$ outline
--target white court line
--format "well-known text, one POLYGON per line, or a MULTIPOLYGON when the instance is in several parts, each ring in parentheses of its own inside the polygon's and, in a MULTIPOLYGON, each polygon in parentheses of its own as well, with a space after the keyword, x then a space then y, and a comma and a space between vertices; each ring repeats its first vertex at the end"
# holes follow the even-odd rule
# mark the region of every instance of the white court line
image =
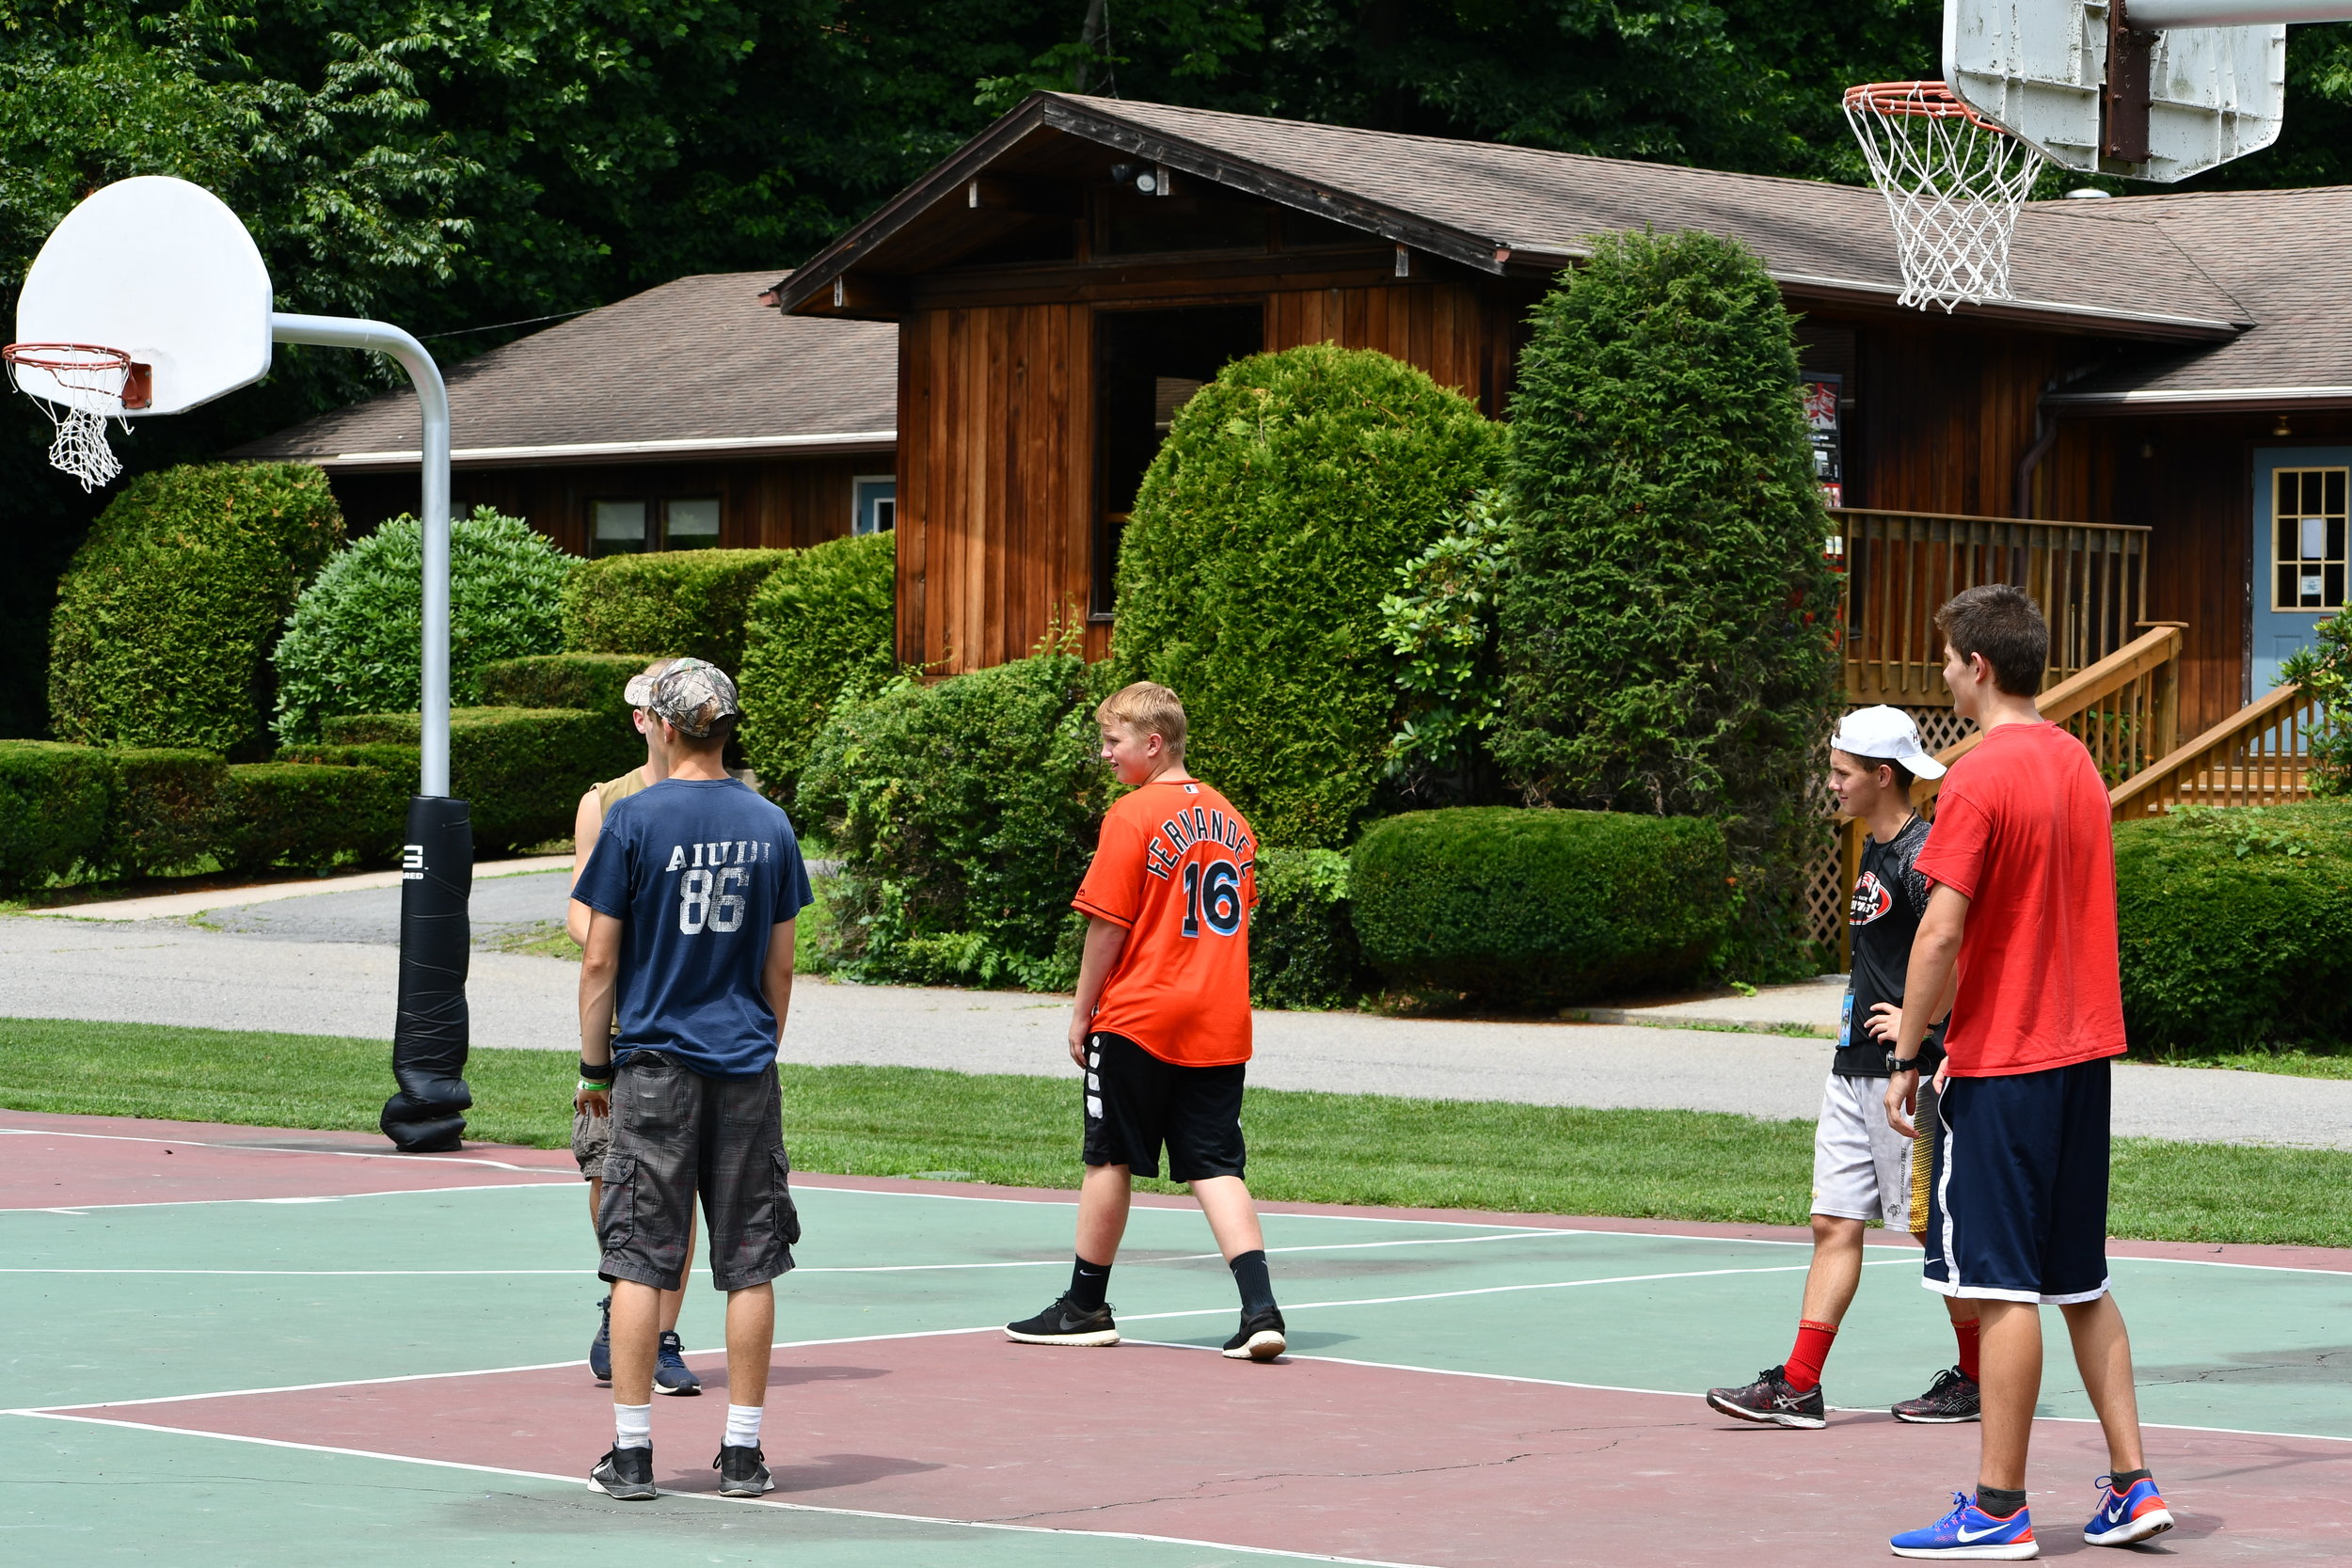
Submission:
POLYGON ((121 1134, 103 1134, 35 1128, 0 1127, 0 1135, 72 1138, 95 1141, 113 1141, 226 1149, 230 1151, 400 1161, 406 1163, 434 1163, 466 1164, 540 1175, 562 1174, 543 1166, 527 1166, 475 1156, 416 1154, 334 1149, 297 1148, 265 1145, 219 1143, 199 1139, 121 1134))
MULTIPOLYGON (((726 1498, 712 1493, 664 1491, 661 1496, 724 1505, 771 1508, 785 1512, 985 1530, 1174 1544, 1268 1558, 1350 1565, 1354 1568, 1431 1568, 1425 1565, 1137 1532, 1087 1529, 839 1508, 771 1499, 726 1498)), ((0 1411, 4 1414, 188 1436, 517 1478, 593 1489, 595 1482, 578 1477, 401 1454, 41 1411, 0 1411)))
POLYGON ((78 1216, 90 1212, 164 1207, 234 1204, 276 1204, 341 1201, 344 1199, 437 1195, 454 1193, 531 1191, 560 1187, 584 1189, 584 1183, 575 1177, 563 1177, 546 1181, 511 1181, 464 1185, 387 1190, 298 1198, 262 1198, 258 1197, 199 1198, 105 1204, 96 1203, 62 1206, 0 1207, 0 1213, 59 1213, 78 1216))
MULTIPOLYGON (((1807 1271, 1809 1264, 1798 1263, 1753 1268, 1731 1268, 1600 1277, 1565 1281, 1515 1284, 1385 1297, 1285 1304, 1283 1311, 1390 1305, 1496 1294, 1692 1278, 1807 1271)), ((1193 1317, 1231 1315, 1234 1308, 1225 1307, 1128 1315, 1128 1321, 1140 1322, 1193 1317)), ((1902 1259, 1866 1260, 1865 1267, 1902 1263, 1902 1259)))

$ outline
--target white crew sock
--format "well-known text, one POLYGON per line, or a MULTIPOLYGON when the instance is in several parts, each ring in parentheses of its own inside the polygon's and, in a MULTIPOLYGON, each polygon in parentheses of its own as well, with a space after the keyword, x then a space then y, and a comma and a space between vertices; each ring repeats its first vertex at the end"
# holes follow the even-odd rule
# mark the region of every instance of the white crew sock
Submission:
POLYGON ((746 1406, 730 1403, 727 1410, 723 1447, 758 1447, 764 1405, 746 1406))
POLYGON ((651 1448, 650 1431, 651 1404, 628 1405, 615 1402, 613 1406, 616 1436, 614 1445, 616 1449, 651 1448))

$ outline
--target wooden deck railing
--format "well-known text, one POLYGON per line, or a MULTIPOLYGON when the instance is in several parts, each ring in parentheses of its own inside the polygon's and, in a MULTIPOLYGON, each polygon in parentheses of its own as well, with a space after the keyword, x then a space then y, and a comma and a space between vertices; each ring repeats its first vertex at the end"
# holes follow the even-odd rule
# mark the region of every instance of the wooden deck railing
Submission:
MULTIPOLYGON (((2179 658, 2185 636, 2182 623, 2159 623, 2104 658, 2045 690, 2035 701, 2041 715, 2082 739, 2111 788, 2144 772, 2174 751, 2177 724, 2179 658)), ((1984 732, 1978 731, 1936 754, 1947 767, 1979 744, 1984 732)), ((1922 803, 1934 799, 1941 781, 1923 781, 1916 798, 1922 803)))
POLYGON ((2153 816, 2174 805, 2256 806, 2309 798, 2310 738, 2323 719, 2320 702, 2303 687, 2284 685, 2114 786, 2109 798, 2117 820, 2153 816))
POLYGON ((1845 682, 1849 703, 1947 706, 1950 700, 1940 675, 1942 641, 1933 626, 1934 611, 1954 594, 1990 581, 2017 584, 2039 603, 2051 630, 2049 680, 2060 684, 2122 648, 2145 622, 2148 528, 1835 508, 1830 515, 1839 524, 1845 578, 1845 682))

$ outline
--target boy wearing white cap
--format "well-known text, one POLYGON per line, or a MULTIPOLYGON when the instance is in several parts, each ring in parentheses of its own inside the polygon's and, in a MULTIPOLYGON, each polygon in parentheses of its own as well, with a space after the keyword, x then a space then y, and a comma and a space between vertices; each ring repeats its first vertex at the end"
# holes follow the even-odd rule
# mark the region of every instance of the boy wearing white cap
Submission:
MULTIPOLYGON (((1836 1047, 1817 1125, 1812 1214, 1814 1247, 1795 1343, 1784 1364, 1765 1370, 1752 1385, 1708 1390, 1710 1407, 1740 1419, 1788 1427, 1820 1428, 1827 1420, 1820 1375, 1839 1324, 1859 1286, 1867 1223, 1880 1217, 1894 1234, 1909 1229, 1914 1142, 1892 1130, 1883 1109, 1889 1053, 1899 1031, 1911 948, 1930 892, 1915 864, 1928 839, 1928 826, 1909 806, 1914 779, 1941 777, 1946 768, 1926 752, 1911 717, 1893 707, 1875 706, 1850 713, 1832 742, 1832 785, 1843 812, 1867 828, 1850 912, 1853 963, 1836 1047)), ((1977 1316, 1973 1302, 1946 1298, 1959 1348, 1958 1365, 1939 1374, 1926 1394, 1893 1407, 1899 1420, 1947 1423, 1978 1418, 1977 1316)), ((1940 1022, 1924 1049, 1940 1055, 1940 1022)))

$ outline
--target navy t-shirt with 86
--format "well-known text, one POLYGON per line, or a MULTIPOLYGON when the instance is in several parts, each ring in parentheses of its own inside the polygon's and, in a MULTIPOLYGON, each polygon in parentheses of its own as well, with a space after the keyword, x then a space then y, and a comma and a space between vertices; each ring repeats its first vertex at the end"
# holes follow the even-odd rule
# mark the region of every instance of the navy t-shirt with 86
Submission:
POLYGON ((670 779, 617 801, 607 816, 594 850, 572 895, 593 911, 625 922, 618 972, 615 1061, 625 1064, 636 1050, 660 1050, 704 1076, 737 1079, 756 1076, 775 1058, 777 1022, 760 986, 773 926, 796 917, 814 899, 795 833, 784 811, 738 781, 670 779))

